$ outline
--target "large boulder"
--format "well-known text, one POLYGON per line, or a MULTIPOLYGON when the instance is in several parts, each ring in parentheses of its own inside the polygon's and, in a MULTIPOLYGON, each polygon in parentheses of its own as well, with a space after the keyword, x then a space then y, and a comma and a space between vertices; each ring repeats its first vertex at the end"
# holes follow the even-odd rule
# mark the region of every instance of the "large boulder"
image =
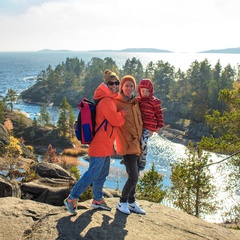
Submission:
POLYGON ((73 181, 65 179, 60 179, 40 178, 42 179, 37 179, 30 182, 23 183, 21 184, 22 198, 24 198, 48 204, 58 206, 62 206, 63 204, 64 199, 68 196, 71 190, 73 183, 73 181))
POLYGON ((36 174, 40 178, 28 182, 24 182, 21 184, 22 198, 26 198, 32 200, 50 204, 53 205, 59 206, 63 205, 63 201, 69 194, 73 186, 76 182, 76 179, 73 177, 65 170, 60 166, 56 164, 48 163, 39 163, 30 167, 36 174))
POLYGON ((0 175, 0 198, 3 197, 15 197, 20 198, 21 196, 21 191, 19 185, 16 183, 14 183, 4 176, 0 175))
POLYGON ((57 164, 47 163, 48 162, 43 162, 41 163, 37 163, 36 165, 32 166, 32 170, 34 170, 40 177, 47 178, 56 178, 63 179, 71 180, 75 179, 71 176, 70 175, 68 171, 67 171, 57 164))

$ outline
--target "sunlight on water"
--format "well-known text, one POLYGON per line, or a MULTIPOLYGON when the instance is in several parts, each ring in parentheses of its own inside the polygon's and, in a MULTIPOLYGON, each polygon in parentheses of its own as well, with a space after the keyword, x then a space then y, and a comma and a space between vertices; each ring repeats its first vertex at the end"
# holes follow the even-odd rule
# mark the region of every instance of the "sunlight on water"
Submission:
POLYGON ((153 163, 154 163, 156 170, 162 174, 163 176, 163 181, 164 187, 168 187, 171 183, 170 182, 170 178, 171 172, 170 167, 170 163, 176 161, 180 158, 184 157, 185 155, 185 149, 186 149, 183 145, 179 144, 176 144, 163 137, 158 135, 159 134, 154 133, 152 137, 149 140, 146 171, 150 169, 153 163))
MULTIPOLYGON (((223 222, 227 219, 224 215, 225 213, 230 211, 233 206, 240 202, 240 197, 237 193, 235 188, 231 188, 230 190, 226 190, 226 186, 227 187, 230 180, 228 175, 233 169, 227 165, 227 162, 221 162, 223 163, 211 165, 209 168, 211 172, 211 173, 214 177, 212 183, 216 186, 217 194, 216 198, 213 200, 217 201, 220 208, 213 214, 205 216, 205 220, 209 221, 207 222, 212 222, 219 223, 223 222)), ((227 157, 226 155, 221 155, 213 153, 210 153, 211 159, 214 162, 218 162, 227 157)))
POLYGON ((149 144, 148 151, 147 160, 150 165, 154 162, 157 166, 169 166, 169 163, 175 161, 184 156, 185 156, 185 149, 186 149, 183 145, 179 144, 176 144, 163 137, 158 135, 155 132, 151 138, 149 138, 149 144))

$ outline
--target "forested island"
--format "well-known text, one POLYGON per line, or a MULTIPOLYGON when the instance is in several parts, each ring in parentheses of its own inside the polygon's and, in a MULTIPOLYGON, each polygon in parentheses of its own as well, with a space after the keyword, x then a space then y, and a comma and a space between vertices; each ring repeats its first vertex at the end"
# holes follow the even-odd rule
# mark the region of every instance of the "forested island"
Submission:
POLYGON ((225 89, 232 90, 237 87, 239 76, 235 69, 230 65, 222 66, 220 60, 212 67, 207 59, 201 62, 195 61, 191 64, 186 72, 177 69, 168 63, 161 60, 155 63, 149 62, 145 69, 138 58, 126 59, 124 66, 120 70, 112 58, 92 58, 89 63, 85 63, 82 59, 74 58, 67 58, 66 61, 58 65, 54 69, 50 66, 39 74, 36 84, 20 94, 22 98, 25 102, 59 106, 65 97, 72 108, 76 108, 79 101, 84 97, 92 99, 94 90, 103 80, 103 71, 108 68, 117 73, 121 77, 126 74, 132 74, 136 79, 137 83, 143 78, 150 78, 154 85, 155 95, 161 99, 164 112, 165 125, 170 124, 172 128, 177 128, 184 131, 188 128, 188 135, 195 135, 200 138, 204 135, 210 136, 212 129, 209 129, 205 121, 205 114, 211 114, 215 109, 223 113, 228 107, 225 101, 219 101, 219 92, 225 89), (199 129, 197 134, 196 128, 192 131, 187 127, 191 126, 195 127, 197 124, 199 129))
POLYGON ((234 54, 240 54, 240 48, 228 48, 224 49, 215 49, 198 52, 201 53, 219 53, 234 54))

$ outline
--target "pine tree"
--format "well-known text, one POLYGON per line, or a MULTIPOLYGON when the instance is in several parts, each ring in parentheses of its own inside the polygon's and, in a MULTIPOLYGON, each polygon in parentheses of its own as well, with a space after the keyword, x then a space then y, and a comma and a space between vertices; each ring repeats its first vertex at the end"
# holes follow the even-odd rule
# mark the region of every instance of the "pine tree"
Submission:
POLYGON ((190 143, 187 148, 186 153, 187 157, 176 162, 171 164, 171 170, 172 174, 170 178, 172 183, 170 195, 173 201, 174 205, 189 214, 194 215, 198 217, 203 214, 208 214, 213 212, 216 208, 216 203, 212 202, 212 201, 216 194, 216 190, 215 185, 211 184, 211 180, 213 177, 210 173, 208 166, 209 162, 209 155, 203 152, 200 147, 193 147, 193 143, 190 143))
POLYGON ((205 116, 208 126, 213 130, 213 136, 209 137, 203 137, 201 142, 201 146, 205 149, 209 151, 220 152, 227 154, 232 154, 240 149, 240 88, 235 90, 231 90, 225 89, 220 91, 219 96, 219 100, 223 101, 229 107, 221 114, 219 110, 214 110, 212 114, 209 114, 205 116))
POLYGON ((7 105, 10 105, 11 112, 13 111, 14 105, 13 103, 17 100, 17 92, 12 89, 8 89, 10 90, 7 90, 7 93, 5 97, 5 102, 6 100, 7 105))
POLYGON ((38 125, 36 117, 34 117, 33 120, 32 125, 35 127, 38 125))
POLYGON ((140 178, 139 183, 136 189, 138 196, 139 199, 148 200, 148 201, 160 203, 163 199, 166 192, 165 190, 162 190, 163 184, 162 185, 163 179, 163 178, 161 174, 160 174, 156 171, 154 163, 153 163, 151 168, 148 172, 144 173, 144 174, 143 178, 140 178))
POLYGON ((75 118, 73 110, 69 103, 67 101, 65 97, 64 97, 60 105, 59 109, 60 113, 59 117, 58 122, 59 131, 65 136, 66 136, 72 133, 73 125, 75 118))
POLYGON ((4 123, 5 115, 4 107, 4 103, 1 99, 0 101, 0 124, 3 124, 4 123))
POLYGON ((41 126, 42 125, 48 125, 50 122, 50 116, 48 111, 47 110, 46 105, 44 102, 41 106, 40 112, 40 116, 39 116, 38 120, 41 126))

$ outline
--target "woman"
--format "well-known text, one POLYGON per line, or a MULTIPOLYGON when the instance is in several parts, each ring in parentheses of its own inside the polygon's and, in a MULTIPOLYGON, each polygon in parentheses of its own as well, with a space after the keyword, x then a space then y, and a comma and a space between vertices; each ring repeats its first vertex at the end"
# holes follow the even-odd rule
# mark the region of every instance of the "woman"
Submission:
POLYGON ((90 157, 89 162, 89 168, 78 181, 73 188, 68 198, 63 201, 66 206, 68 211, 73 214, 76 214, 76 207, 79 197, 87 188, 92 183, 93 200, 91 206, 94 208, 100 208, 106 210, 112 210, 106 204, 103 198, 103 186, 109 173, 110 161, 110 156, 114 154, 114 149, 113 147, 116 135, 116 127, 122 126, 124 122, 125 111, 121 109, 117 111, 115 98, 119 90, 119 86, 120 82, 116 74, 108 69, 104 71, 104 83, 100 84, 98 88, 95 90, 94 97, 95 100, 100 100, 96 108, 96 130, 105 118, 107 120, 107 124, 101 127, 97 132, 89 146, 88 153, 90 157))
POLYGON ((130 211, 137 212, 135 213, 145 214, 145 211, 139 207, 135 200, 135 193, 136 187, 138 180, 139 170, 138 166, 139 162, 139 157, 141 153, 140 144, 140 140, 142 133, 143 127, 140 109, 138 103, 135 98, 133 94, 136 87, 136 82, 133 76, 127 75, 122 78, 120 86, 120 92, 116 98, 117 102, 117 109, 127 109, 127 114, 125 117, 125 122, 122 126, 117 129, 117 136, 116 140, 117 152, 123 156, 123 161, 126 167, 128 178, 123 188, 119 204, 118 202, 117 209, 126 214, 130 214, 130 211))

